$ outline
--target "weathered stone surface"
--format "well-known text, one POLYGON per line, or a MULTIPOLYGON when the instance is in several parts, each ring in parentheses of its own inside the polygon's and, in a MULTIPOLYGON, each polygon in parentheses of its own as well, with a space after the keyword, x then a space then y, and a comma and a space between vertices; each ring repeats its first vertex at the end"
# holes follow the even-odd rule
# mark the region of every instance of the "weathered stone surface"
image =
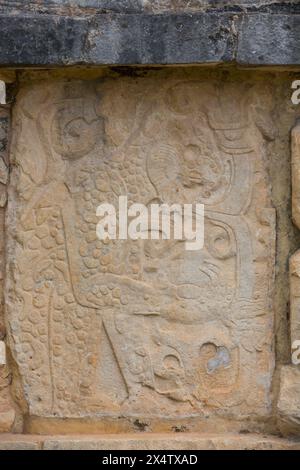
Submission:
POLYGON ((8 106, 0 106, 0 432, 8 432, 12 429, 16 415, 12 400, 10 395, 9 386, 11 382, 11 374, 6 362, 6 353, 4 339, 5 339, 6 331, 4 319, 3 296, 4 259, 5 261, 4 248, 4 212, 3 207, 5 206, 7 198, 7 191, 6 184, 8 181, 8 149, 9 133, 10 111, 8 106))
POLYGON ((300 123, 299 121, 292 130, 291 135, 291 144, 292 158, 291 162, 292 172, 292 214, 293 220, 296 226, 300 229, 300 123))
POLYGON ((27 436, 15 434, 0 434, 0 451, 8 450, 6 451, 15 450, 39 450, 41 447, 41 438, 38 436, 27 436))
POLYGON ((4 341, 0 341, 0 366, 2 366, 6 364, 6 347, 4 341))
POLYGON ((46 439, 43 446, 44 450, 166 450, 170 449, 175 450, 275 450, 300 450, 300 443, 280 439, 272 437, 264 437, 257 435, 251 435, 245 436, 230 434, 226 435, 184 434, 178 436, 162 435, 153 435, 131 436, 96 437, 82 438, 58 438, 46 439))
POLYGON ((29 65, 55 65, 90 64, 94 65, 105 64, 163 64, 232 61, 234 56, 234 46, 236 39, 236 31, 231 29, 233 22, 232 15, 228 14, 221 16, 214 14, 186 16, 177 15, 170 17, 151 15, 140 15, 105 14, 96 16, 92 19, 67 17, 41 16, 12 16, 8 18, 4 15, 0 15, 0 64, 8 66, 29 65), (26 48, 21 46, 26 42, 26 48))
POLYGON ((9 390, 9 386, 11 382, 11 375, 9 370, 7 366, 0 364, 0 433, 9 432, 11 431, 16 418, 16 414, 10 394, 9 390))
POLYGON ((298 251, 293 255, 291 256, 290 263, 290 329, 291 345, 295 342, 300 340, 300 251, 298 251))
POLYGON ((5 83, 0 81, 0 105, 6 104, 5 103, 5 83))
MULTIPOLYGON (((6 186, 8 182, 9 174, 9 161, 8 152, 9 138, 10 116, 10 106, 4 105, 0 107, 0 209, 3 213, 3 208, 5 207, 7 200, 7 190, 6 186)), ((3 274, 3 258, 0 262, 2 272, 3 274)), ((0 277, 3 279, 3 276, 0 277)))
POLYGON ((237 62, 241 64, 264 65, 291 65, 300 63, 300 15, 275 15, 263 13, 259 15, 248 15, 243 20, 243 25, 239 32, 239 37, 237 53, 237 62), (269 47, 265 45, 268 43, 269 47))
POLYGON ((292 12, 297 6, 297 0, 195 0, 98 0, 32 0, 28 2, 17 0, 13 2, 10 0, 0 0, 0 11, 6 12, 10 10, 17 14, 21 14, 26 11, 45 12, 58 14, 67 13, 78 13, 85 14, 104 12, 133 13, 152 12, 159 13, 190 12, 204 11, 214 9, 218 10, 227 9, 248 11, 266 8, 270 10, 273 8, 280 12, 285 7, 290 8, 292 12))
POLYGON ((293 432, 298 435, 300 427, 300 369, 296 366, 283 366, 281 370, 280 387, 280 392, 278 401, 279 423, 282 430, 284 432, 288 431, 289 433, 293 432))
POLYGON ((15 411, 10 403, 8 402, 5 406, 1 405, 0 406, 0 433, 5 432, 10 432, 12 429, 15 419, 16 414, 15 411))
MULTIPOLYGON (((293 346, 294 342, 300 340, 300 250, 299 250, 291 256, 290 261, 290 333, 291 345, 293 346)), ((299 120, 292 130, 291 135, 291 151, 292 157, 291 161, 292 177, 292 217, 295 225, 300 230, 300 151, 300 124, 299 120)), ((286 377, 283 371, 283 379, 285 380, 286 377)), ((282 386, 285 387, 284 383, 282 386)))
POLYGON ((180 435, 172 434, 142 434, 115 435, 77 436, 75 435, 63 436, 18 435, 0 434, 0 450, 108 450, 210 450, 300 450, 300 443, 296 441, 278 438, 271 436, 262 436, 255 434, 240 435, 238 434, 225 434, 221 433, 217 435, 213 434, 180 433, 180 435))
POLYGON ((300 65, 300 45, 299 11, 293 5, 291 12, 259 12, 242 13, 238 11, 217 11, 211 10, 206 12, 161 14, 147 13, 111 13, 91 14, 87 16, 74 14, 54 15, 31 12, 21 15, 11 14, 2 11, 0 15, 0 65, 14 67, 23 66, 99 65, 112 64, 116 65, 153 64, 219 63, 235 63, 253 65, 300 65))
POLYGON ((238 81, 204 80, 174 73, 167 77, 117 77, 94 81, 44 81, 21 87, 14 113, 15 137, 12 150, 13 167, 7 225, 7 277, 6 292, 7 320, 10 326, 10 345, 21 376, 30 415, 44 417, 136 418, 157 424, 160 420, 203 419, 218 417, 236 419, 269 417, 271 413, 270 391, 274 361, 272 346, 273 315, 270 300, 273 290, 275 215, 271 207, 270 188, 265 161, 266 142, 273 138, 273 124, 267 110, 268 92, 260 83, 252 86, 238 81), (154 200, 170 203, 206 203, 205 249, 198 252, 188 252, 180 241, 116 241, 104 243, 96 238, 96 208, 102 201, 117 204, 119 195, 128 195, 129 203, 138 202, 148 205, 154 200))

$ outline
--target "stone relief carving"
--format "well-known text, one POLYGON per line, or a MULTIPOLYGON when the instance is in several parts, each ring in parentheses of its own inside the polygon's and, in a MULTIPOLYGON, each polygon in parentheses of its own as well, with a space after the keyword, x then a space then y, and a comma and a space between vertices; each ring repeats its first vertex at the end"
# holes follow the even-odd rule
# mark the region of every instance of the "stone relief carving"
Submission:
POLYGON ((0 157, 1 155, 0 162, 0 207, 4 207, 6 203, 7 199, 6 190, 6 186, 8 182, 8 158, 7 154, 8 140, 9 116, 9 111, 7 107, 4 106, 0 108, 0 157))
MULTIPOLYGON (((280 432, 297 435, 299 432, 299 395, 300 385, 299 368, 296 364, 292 364, 292 358, 295 351, 294 343, 300 339, 300 315, 299 317, 300 304, 299 300, 300 294, 300 251, 298 250, 290 257, 289 264, 290 307, 289 311, 290 315, 289 319, 291 350, 291 359, 290 364, 281 366, 280 371, 279 391, 277 405, 277 409, 279 421, 280 432)), ((292 129, 292 209, 293 221, 299 229, 299 142, 299 123, 292 129)))
MULTIPOLYGON (((299 267, 300 260, 299 255, 299 250, 293 255, 291 256, 290 263, 290 296, 291 300, 290 307, 290 324, 291 344, 300 338, 300 328, 299 305, 299 285, 300 287, 299 278, 300 274, 299 267)), ((298 228, 300 228, 299 209, 299 169, 300 147, 300 128, 299 123, 292 129, 292 189, 292 213, 293 221, 298 228)))
MULTIPOLYGON (((4 319, 3 296, 4 259, 4 209, 7 199, 7 190, 6 186, 8 181, 8 138, 10 118, 10 110, 8 106, 0 106, 0 249, 1 253, 0 276, 0 339, 2 348, 5 348, 4 342, 6 335, 6 331, 4 319)), ((0 364, 0 432, 7 432, 11 431, 15 418, 16 413, 11 399, 9 387, 11 383, 11 373, 8 366, 5 363, 5 356, 0 364)))
POLYGON ((49 82, 22 89, 19 95, 15 117, 16 131, 12 149, 13 167, 7 224, 8 248, 6 299, 11 348, 19 368, 30 413, 37 416, 95 416, 142 413, 151 416, 201 415, 205 412, 246 415, 252 412, 263 414, 270 412, 269 392, 273 368, 272 337, 272 309, 267 300, 272 286, 274 258, 275 222, 274 211, 271 207, 264 163, 264 134, 255 112, 258 91, 245 85, 212 83, 189 80, 158 81, 121 79, 100 82, 49 82), (99 241, 96 236, 96 208, 102 201, 117 204, 119 195, 128 195, 129 202, 205 203, 206 213, 204 250, 187 252, 182 241, 127 240, 99 241))

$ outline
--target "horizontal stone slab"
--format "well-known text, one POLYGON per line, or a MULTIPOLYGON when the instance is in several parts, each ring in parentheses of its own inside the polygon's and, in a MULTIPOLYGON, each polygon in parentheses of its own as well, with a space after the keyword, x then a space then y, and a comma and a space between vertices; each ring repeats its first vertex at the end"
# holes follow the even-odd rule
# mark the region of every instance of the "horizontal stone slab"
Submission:
POLYGON ((47 436, 7 434, 0 434, 0 450, 300 450, 300 443, 293 440, 284 439, 256 434, 238 435, 240 434, 220 434, 216 435, 204 434, 186 434, 182 433, 174 434, 145 434, 119 435, 87 435, 47 436))
POLYGON ((259 436, 222 435, 218 436, 188 435, 171 436, 166 434, 157 436, 153 435, 124 437, 98 438, 91 438, 53 439, 45 440, 43 449, 48 450, 146 450, 237 450, 268 450, 283 449, 296 450, 300 449, 300 444, 274 438, 266 438, 259 436))
POLYGON ((41 449, 41 443, 43 442, 39 436, 35 436, 15 434, 0 434, 0 451, 7 450, 37 450, 41 449))
POLYGON ((244 65, 267 66, 300 66, 300 14, 266 13, 258 13, 236 14, 221 11, 189 14, 125 14, 111 13, 86 16, 64 16, 45 14, 27 13, 23 15, 0 14, 0 67, 39 67, 81 65, 139 65, 202 64, 217 64, 236 63, 244 65))
POLYGON ((245 16, 243 23, 240 29, 237 54, 237 62, 241 64, 262 65, 291 65, 300 63, 300 15, 290 15, 250 14, 245 16))

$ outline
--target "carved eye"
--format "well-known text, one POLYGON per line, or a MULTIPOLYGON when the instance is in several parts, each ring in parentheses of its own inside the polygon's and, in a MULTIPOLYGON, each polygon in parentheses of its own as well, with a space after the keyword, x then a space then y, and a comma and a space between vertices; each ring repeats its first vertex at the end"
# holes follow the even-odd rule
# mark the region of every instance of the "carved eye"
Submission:
POLYGON ((84 115, 84 111, 81 106, 67 107, 66 105, 60 108, 56 113, 53 120, 51 129, 53 146, 55 151, 64 158, 73 159, 79 158, 89 153, 95 146, 99 135, 101 120, 99 119, 86 119, 84 115))
POLYGON ((236 255, 236 245, 234 235, 231 229, 220 223, 216 224, 213 224, 211 229, 209 233, 208 242, 208 249, 212 256, 218 259, 225 260, 232 257, 236 255))
POLYGON ((166 356, 165 356, 163 360, 163 364, 165 368, 171 371, 176 371, 182 368, 179 358, 174 355, 170 355, 170 354, 166 356))

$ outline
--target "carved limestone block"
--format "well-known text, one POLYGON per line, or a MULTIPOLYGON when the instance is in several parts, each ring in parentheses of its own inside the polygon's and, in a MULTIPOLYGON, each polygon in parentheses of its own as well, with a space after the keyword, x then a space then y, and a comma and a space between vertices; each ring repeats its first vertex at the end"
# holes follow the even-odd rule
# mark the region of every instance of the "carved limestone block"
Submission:
POLYGON ((272 344, 273 311, 270 300, 273 287, 275 224, 264 157, 265 145, 252 105, 257 100, 264 103, 259 87, 248 87, 240 83, 203 82, 173 78, 119 78, 101 82, 63 81, 35 83, 21 87, 14 113, 15 137, 11 152, 13 167, 9 192, 7 231, 8 246, 6 300, 10 346, 22 379, 30 414, 39 417, 110 417, 142 415, 152 419, 176 419, 185 416, 201 419, 205 416, 268 416, 271 412, 270 391, 274 360, 272 344), (154 201, 171 204, 204 203, 206 212, 204 249, 196 252, 185 251, 184 243, 175 240, 98 240, 96 234, 96 207, 105 201, 117 206, 120 195, 128 196, 128 202, 149 205, 154 201))

